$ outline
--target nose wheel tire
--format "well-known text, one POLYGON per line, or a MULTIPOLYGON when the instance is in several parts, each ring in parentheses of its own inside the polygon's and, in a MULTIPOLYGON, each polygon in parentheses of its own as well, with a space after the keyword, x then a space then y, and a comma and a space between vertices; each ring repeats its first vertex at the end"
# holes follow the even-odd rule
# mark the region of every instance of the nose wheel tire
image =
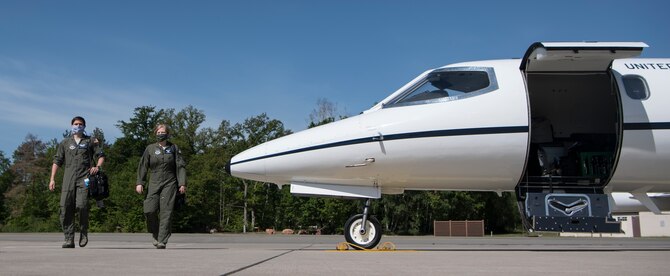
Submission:
POLYGON ((363 215, 359 214, 349 218, 345 224, 345 240, 350 243, 358 246, 361 248, 353 247, 357 249, 372 249, 379 243, 382 235, 381 226, 378 220, 371 216, 368 217, 365 228, 365 233, 361 233, 360 231, 362 227, 363 215))

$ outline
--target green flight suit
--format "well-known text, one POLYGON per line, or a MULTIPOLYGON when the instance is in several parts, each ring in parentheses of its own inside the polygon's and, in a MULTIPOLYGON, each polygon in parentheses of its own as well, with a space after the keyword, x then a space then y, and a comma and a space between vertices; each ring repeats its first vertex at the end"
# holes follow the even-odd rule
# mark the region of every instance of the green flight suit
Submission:
POLYGON ((186 176, 185 163, 178 149, 174 144, 167 142, 165 149, 157 143, 147 146, 140 161, 138 168, 137 184, 143 185, 147 191, 147 195, 143 207, 147 222, 147 229, 159 243, 166 244, 171 234, 171 218, 178 187, 186 185, 186 176), (145 186, 145 179, 149 172, 149 183, 145 186))
POLYGON ((89 136, 83 136, 78 144, 72 136, 65 139, 59 144, 53 163, 64 168, 64 174, 61 193, 60 204, 60 220, 66 240, 74 241, 74 221, 75 213, 78 209, 79 214, 80 230, 85 236, 88 232, 89 218, 88 191, 84 183, 84 179, 88 177, 90 168, 96 165, 97 160, 104 156, 101 146, 93 141, 89 136))

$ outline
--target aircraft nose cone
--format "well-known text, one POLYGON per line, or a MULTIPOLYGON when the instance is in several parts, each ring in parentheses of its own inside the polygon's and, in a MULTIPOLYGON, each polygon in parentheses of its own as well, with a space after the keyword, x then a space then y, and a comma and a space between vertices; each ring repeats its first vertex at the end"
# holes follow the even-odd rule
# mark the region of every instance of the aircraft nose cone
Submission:
POLYGON ((232 157, 228 164, 226 164, 226 171, 233 176, 257 181, 266 182, 265 159, 263 158, 264 154, 264 150, 263 145, 260 145, 246 150, 232 157))
POLYGON ((231 160, 229 159, 227 163, 226 161, 225 168, 225 172, 230 175, 231 174, 230 163, 231 165, 231 160))

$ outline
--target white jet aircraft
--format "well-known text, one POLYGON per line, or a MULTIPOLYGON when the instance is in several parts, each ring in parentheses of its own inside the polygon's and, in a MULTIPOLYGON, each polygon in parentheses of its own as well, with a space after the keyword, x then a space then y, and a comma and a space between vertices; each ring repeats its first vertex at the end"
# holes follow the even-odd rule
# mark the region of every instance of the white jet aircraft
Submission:
POLYGON ((445 190, 515 192, 525 227, 530 231, 601 232, 620 232, 620 223, 612 219, 611 212, 617 210, 617 200, 624 212, 636 211, 641 207, 659 213, 669 207, 670 175, 670 59, 636 59, 647 45, 640 42, 539 42, 531 45, 522 59, 496 60, 458 63, 426 71, 370 109, 359 115, 276 139, 249 149, 233 157, 226 168, 233 176, 281 185, 289 184, 292 194, 366 199, 363 213, 352 216, 345 224, 345 240, 364 248, 372 248, 379 243, 382 232, 380 224, 368 211, 370 199, 378 199, 383 194, 399 194, 406 190, 445 190))

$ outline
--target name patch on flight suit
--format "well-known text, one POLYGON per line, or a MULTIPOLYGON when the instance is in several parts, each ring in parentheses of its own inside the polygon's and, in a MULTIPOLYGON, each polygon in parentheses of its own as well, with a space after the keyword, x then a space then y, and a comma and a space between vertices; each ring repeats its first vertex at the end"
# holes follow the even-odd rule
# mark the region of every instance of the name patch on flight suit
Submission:
POLYGON ((167 148, 166 150, 165 148, 165 153, 167 154, 171 154, 171 148, 167 148))

